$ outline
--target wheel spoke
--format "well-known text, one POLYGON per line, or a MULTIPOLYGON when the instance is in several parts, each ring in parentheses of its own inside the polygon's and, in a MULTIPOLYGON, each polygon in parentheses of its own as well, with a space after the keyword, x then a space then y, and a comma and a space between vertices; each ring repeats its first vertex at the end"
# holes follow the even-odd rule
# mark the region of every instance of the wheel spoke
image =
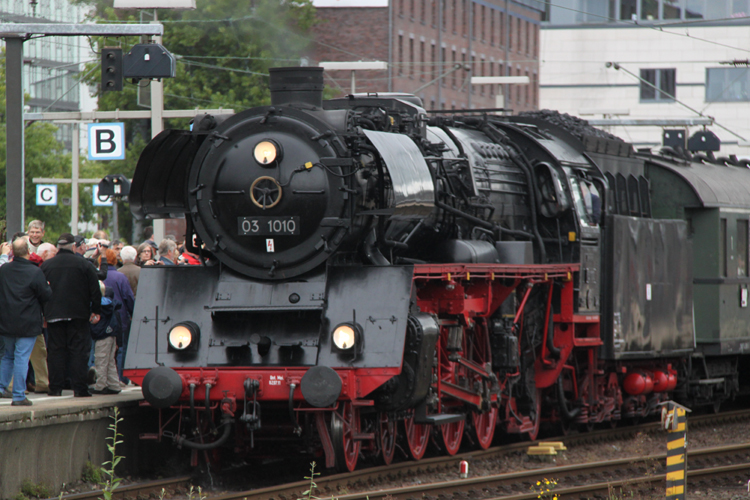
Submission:
POLYGON ((394 457, 397 431, 396 430, 397 426, 395 421, 389 419, 387 413, 380 413, 378 418, 379 422, 379 440, 383 462, 387 465, 391 464, 394 457))
POLYGON ((353 406, 351 402, 346 402, 342 404, 340 411, 332 415, 331 426, 331 437, 334 445, 336 457, 336 466, 339 471, 353 471, 356 467, 361 446, 361 442, 355 439, 355 434, 359 433, 360 425, 360 421, 359 410, 353 406))
POLYGON ((419 424, 414 422, 414 416, 413 412, 404 421, 406 438, 408 443, 410 453, 413 459, 420 460, 424 455, 427 449, 430 433, 431 435, 432 426, 427 424, 419 424))

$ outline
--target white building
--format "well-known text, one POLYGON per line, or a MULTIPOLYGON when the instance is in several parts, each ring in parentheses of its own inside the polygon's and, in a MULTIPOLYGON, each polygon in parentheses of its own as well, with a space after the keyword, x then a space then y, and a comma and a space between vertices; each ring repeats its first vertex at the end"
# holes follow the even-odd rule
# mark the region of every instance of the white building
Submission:
MULTIPOLYGON (((656 119, 685 120, 711 116, 715 122, 707 128, 722 140, 721 155, 733 154, 750 158, 750 71, 746 63, 750 55, 750 0, 555 0, 548 8, 546 21, 541 27, 540 108, 554 109, 588 119, 610 118, 623 120, 656 119)), ((639 147, 659 147, 664 129, 687 129, 688 138, 703 126, 609 126, 604 128, 639 147)))
MULTIPOLYGON (((81 37, 44 37, 24 42, 23 84, 25 93, 30 97, 26 103, 28 112, 57 111, 80 111, 82 101, 91 103, 88 86, 77 83, 83 57, 88 57, 89 51, 86 39, 81 37)), ((0 0, 0 23, 82 23, 85 13, 84 8, 67 0, 0 0)), ((71 147, 72 129, 71 125, 60 125, 57 138, 65 144, 68 149, 71 147)))

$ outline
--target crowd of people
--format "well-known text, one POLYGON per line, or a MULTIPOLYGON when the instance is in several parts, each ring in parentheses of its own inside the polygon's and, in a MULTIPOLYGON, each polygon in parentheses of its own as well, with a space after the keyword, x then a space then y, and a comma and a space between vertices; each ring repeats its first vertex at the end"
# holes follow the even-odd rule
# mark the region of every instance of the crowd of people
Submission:
POLYGON ((27 392, 46 393, 50 396, 61 396, 64 389, 72 389, 74 397, 89 397, 93 394, 118 394, 129 382, 123 375, 123 367, 141 268, 145 266, 198 265, 200 260, 169 237, 157 244, 154 240, 152 227, 144 230, 145 241, 136 248, 123 241, 110 241, 105 231, 98 231, 89 239, 67 233, 61 235, 54 244, 44 241, 45 223, 36 219, 30 223, 27 232, 14 234, 9 242, 0 243, 0 322, 0 397, 12 400, 12 406, 28 406, 33 404, 26 396, 27 392))

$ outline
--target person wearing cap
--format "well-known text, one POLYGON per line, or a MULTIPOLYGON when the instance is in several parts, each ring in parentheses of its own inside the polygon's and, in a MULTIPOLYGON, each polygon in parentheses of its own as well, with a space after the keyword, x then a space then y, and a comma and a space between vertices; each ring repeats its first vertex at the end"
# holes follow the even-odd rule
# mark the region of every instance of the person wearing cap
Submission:
POLYGON ((57 241, 58 251, 56 256, 42 264, 42 270, 52 289, 52 297, 45 307, 45 314, 48 324, 48 350, 49 396, 61 396, 66 374, 67 367, 75 397, 91 397, 87 384, 88 360, 91 347, 89 323, 96 324, 100 320, 101 302, 101 291, 94 267, 74 253, 75 247, 75 237, 69 233, 63 233, 57 241))
POLYGON ((28 406, 32 404, 25 396, 29 359, 37 339, 42 333, 43 319, 42 312, 45 305, 52 297, 53 293, 42 271, 29 260, 29 251, 27 237, 21 237, 12 242, 14 257, 13 261, 0 268, 0 305, 0 332, 5 348, 5 352, 0 363, 0 392, 3 398, 12 398, 12 406, 28 406), (12 394, 8 389, 14 380, 12 394))

